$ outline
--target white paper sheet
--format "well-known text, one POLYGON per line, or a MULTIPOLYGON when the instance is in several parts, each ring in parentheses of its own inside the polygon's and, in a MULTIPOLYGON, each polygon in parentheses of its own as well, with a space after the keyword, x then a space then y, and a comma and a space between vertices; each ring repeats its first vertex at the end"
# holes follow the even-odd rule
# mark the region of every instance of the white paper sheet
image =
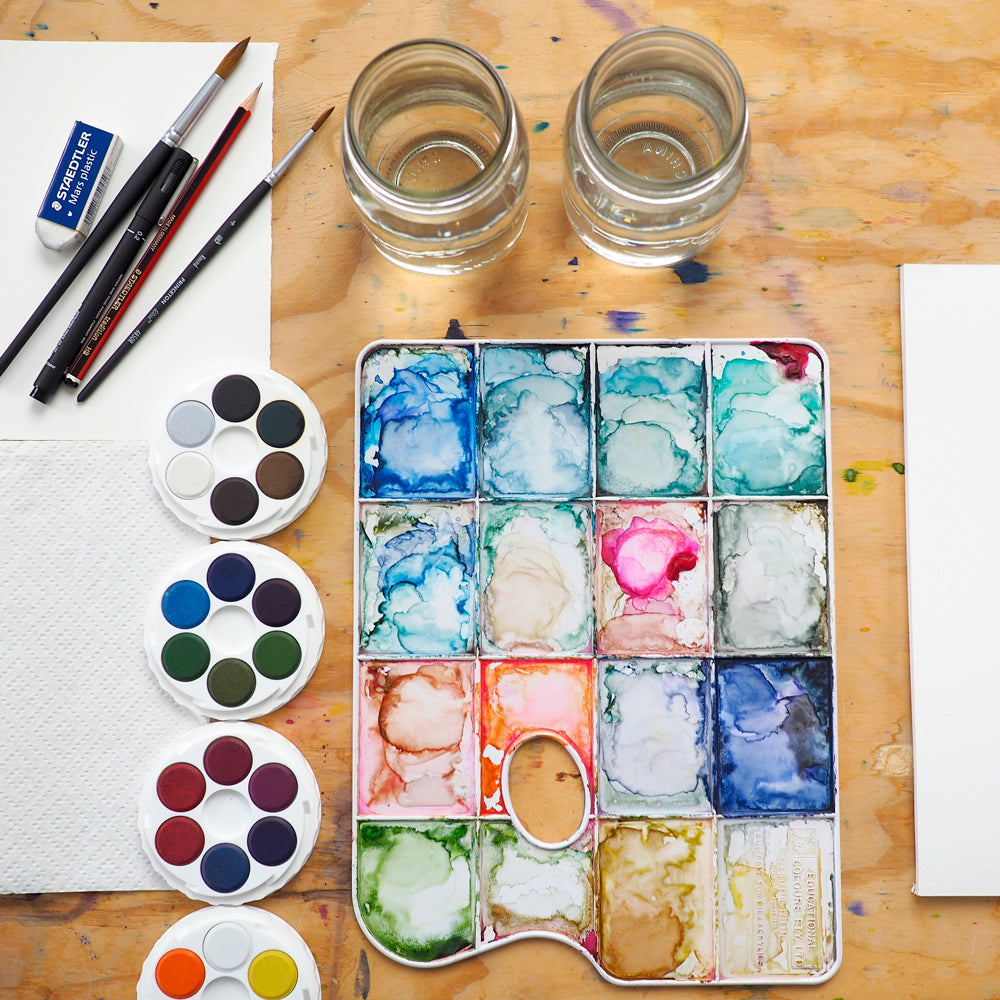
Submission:
MULTIPOLYGON (((9 344, 47 292, 71 256, 44 248, 33 231, 36 215, 75 119, 119 134, 125 145, 101 208, 106 208, 127 178, 183 110, 238 38, 229 43, 140 43, 0 41, 0 92, 9 96, 0 105, 0 131, 6 138, 0 189, 0 351, 9 344)), ((229 364, 269 366, 271 216, 267 199, 197 281, 170 308, 95 395, 80 405, 66 386, 46 405, 28 398, 34 380, 119 238, 112 236, 41 325, 0 380, 0 438, 85 439, 145 438, 161 407, 188 379, 204 370, 229 364)), ((259 82, 264 84, 250 119, 134 299, 97 360, 99 366, 138 323, 230 213, 271 168, 273 73, 277 44, 253 42, 182 145, 197 158, 204 157, 235 110, 259 82)))
POLYGON ((1000 345, 1000 265, 904 265, 901 276, 906 502, 916 837, 916 893, 920 895, 1000 896, 1000 800, 993 777, 999 741, 1000 667, 995 636, 1000 538, 995 510, 1000 493, 997 428, 1000 345))
POLYGON ((163 889, 164 884, 143 853, 137 825, 137 803, 149 763, 169 740, 205 721, 177 705, 158 685, 143 651, 143 622, 153 586, 169 566, 209 540, 179 523, 160 502, 149 477, 145 442, 20 442, 0 442, 0 705, 0 749, 0 892, 163 889))

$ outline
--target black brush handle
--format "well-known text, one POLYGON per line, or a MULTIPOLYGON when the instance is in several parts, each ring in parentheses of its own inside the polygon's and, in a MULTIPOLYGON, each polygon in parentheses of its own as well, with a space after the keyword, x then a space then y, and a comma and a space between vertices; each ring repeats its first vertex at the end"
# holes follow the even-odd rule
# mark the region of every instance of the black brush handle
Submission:
POLYGON ((161 140, 156 143, 113 200, 33 313, 0 357, 0 376, 4 373, 47 315, 92 258, 153 183, 174 151, 174 147, 161 140))

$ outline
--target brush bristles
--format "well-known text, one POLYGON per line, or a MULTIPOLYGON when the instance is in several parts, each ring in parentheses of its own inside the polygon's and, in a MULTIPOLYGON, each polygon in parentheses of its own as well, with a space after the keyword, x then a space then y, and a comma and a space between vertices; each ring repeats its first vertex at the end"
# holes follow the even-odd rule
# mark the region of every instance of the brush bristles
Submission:
POLYGON ((311 131, 316 132, 332 113, 335 107, 336 106, 332 106, 320 115, 311 127, 311 131))
POLYGON ((250 41, 250 36, 248 36, 233 47, 222 60, 216 70, 214 74, 226 79, 240 60, 247 48, 250 41))

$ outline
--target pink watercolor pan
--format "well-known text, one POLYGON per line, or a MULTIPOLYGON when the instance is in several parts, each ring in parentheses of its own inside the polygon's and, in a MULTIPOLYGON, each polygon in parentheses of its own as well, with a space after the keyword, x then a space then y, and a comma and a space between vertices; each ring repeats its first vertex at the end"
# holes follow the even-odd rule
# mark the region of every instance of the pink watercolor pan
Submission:
POLYGON ((211 903, 240 903, 257 900, 284 886, 301 869, 317 840, 321 807, 317 782, 307 761, 292 743, 267 727, 245 722, 206 724, 184 734, 161 752, 148 775, 140 798, 139 825, 143 846, 153 866, 170 885, 192 898, 211 903))
POLYGON ((359 924, 376 949, 411 968, 440 967, 526 937, 556 939, 575 949, 611 983, 634 986, 818 984, 837 972, 842 950, 833 610, 829 362, 820 346, 807 341, 629 341, 378 341, 360 353, 356 373, 354 740, 352 895, 359 924), (583 791, 581 813, 543 837, 537 805, 511 761, 521 753, 583 791), (555 764, 529 755, 535 739, 556 742, 555 764))

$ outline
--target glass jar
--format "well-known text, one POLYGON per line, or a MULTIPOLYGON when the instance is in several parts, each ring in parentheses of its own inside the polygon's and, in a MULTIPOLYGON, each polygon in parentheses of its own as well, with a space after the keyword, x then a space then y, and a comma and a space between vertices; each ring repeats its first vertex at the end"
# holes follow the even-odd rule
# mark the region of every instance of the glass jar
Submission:
POLYGON ((461 272, 495 261, 512 247, 523 229, 527 211, 528 149, 523 122, 514 101, 496 70, 474 51, 450 41, 423 39, 396 45, 375 58, 359 75, 349 96, 342 135, 342 163, 347 186, 364 225, 376 248, 388 259, 411 270, 435 274, 461 272))
POLYGON ((599 255, 623 264, 648 267, 676 264, 695 255, 717 236, 744 181, 749 159, 749 123, 745 93, 737 70, 722 51, 703 37, 680 29, 654 28, 627 35, 602 53, 575 93, 568 108, 564 138, 563 198, 568 218, 580 238, 599 255))

